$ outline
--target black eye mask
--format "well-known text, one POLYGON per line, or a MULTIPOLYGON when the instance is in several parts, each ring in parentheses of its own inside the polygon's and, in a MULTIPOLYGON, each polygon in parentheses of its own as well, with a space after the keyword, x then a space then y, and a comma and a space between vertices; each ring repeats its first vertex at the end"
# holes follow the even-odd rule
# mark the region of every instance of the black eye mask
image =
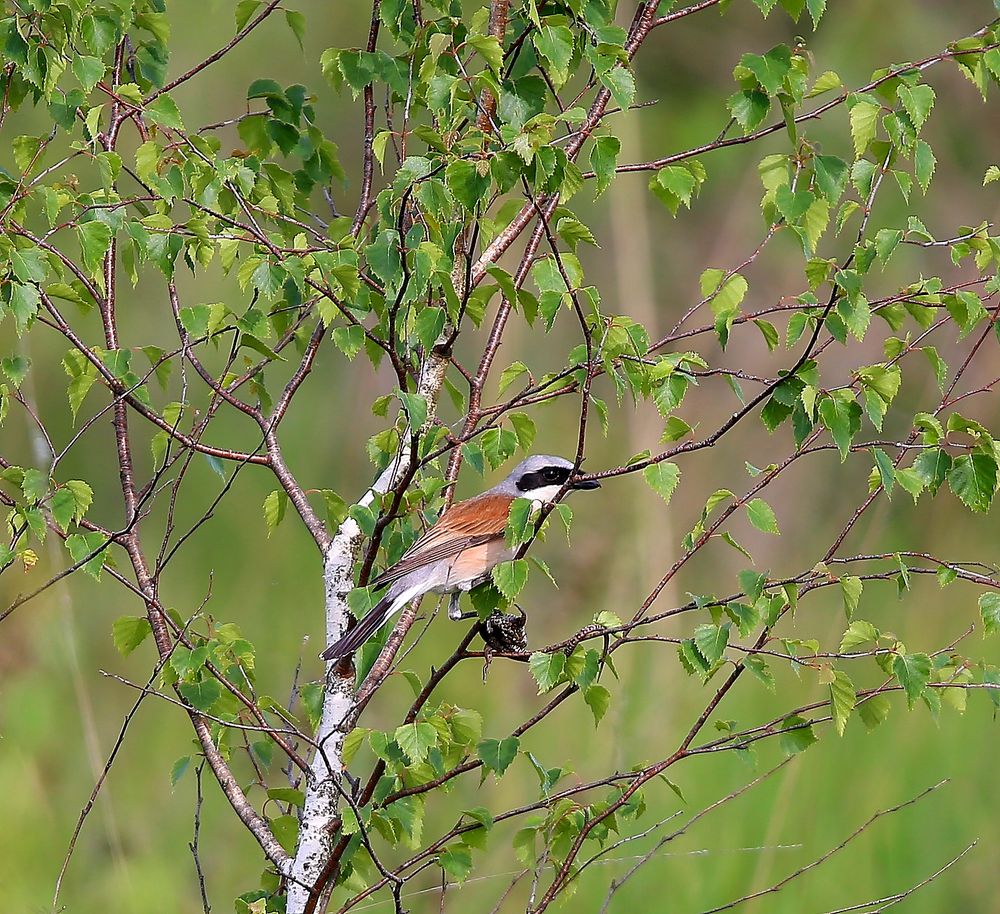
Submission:
POLYGON ((572 472, 572 468, 554 467, 546 467, 541 470, 525 474, 519 478, 516 485, 520 491, 526 492, 554 485, 561 485, 566 482, 572 472))

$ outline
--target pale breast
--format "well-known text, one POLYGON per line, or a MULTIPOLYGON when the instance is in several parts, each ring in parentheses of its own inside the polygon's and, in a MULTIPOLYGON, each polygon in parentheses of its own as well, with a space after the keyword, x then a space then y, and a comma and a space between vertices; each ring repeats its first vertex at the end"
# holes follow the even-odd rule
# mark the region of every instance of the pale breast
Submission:
POLYGON ((452 592, 458 590, 468 590, 475 583, 486 577, 497 564, 514 558, 515 550, 509 547, 503 537, 466 549, 453 559, 447 562, 443 582, 434 589, 440 592, 452 592))

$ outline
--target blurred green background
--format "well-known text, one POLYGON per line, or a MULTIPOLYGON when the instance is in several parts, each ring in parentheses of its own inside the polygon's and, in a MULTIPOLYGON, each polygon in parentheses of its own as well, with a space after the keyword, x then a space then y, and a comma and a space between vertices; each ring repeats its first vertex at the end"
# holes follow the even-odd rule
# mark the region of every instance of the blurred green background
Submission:
MULTIPOLYGON (((922 705, 910 714, 897 698, 888 722, 869 736, 853 718, 842 740, 824 728, 820 742, 769 781, 705 819, 652 860, 616 895, 610 911, 701 912, 769 884, 831 849, 873 813, 946 778, 952 782, 915 806, 882 820, 821 868, 743 910, 823 912, 897 892, 921 881, 978 838, 979 845, 953 869, 905 902, 904 911, 996 912, 1000 825, 996 801, 998 733, 987 696, 973 692, 964 717, 947 709, 936 722, 922 705)), ((142 610, 119 585, 73 576, 14 614, 0 635, 0 879, 7 911, 46 911, 72 829, 135 696, 99 669, 145 681, 153 653, 149 643, 125 660, 116 654, 109 635, 114 618, 142 610)), ((663 155, 713 139, 725 124, 732 67, 742 55, 805 35, 817 73, 834 68, 849 86, 864 83, 874 68, 927 55, 984 24, 996 13, 988 0, 833 0, 817 34, 776 10, 765 23, 749 0, 735 0, 724 19, 711 10, 654 33, 637 58, 639 101, 659 102, 618 121, 625 162, 663 155)), ((770 439, 759 427, 736 431, 721 448, 681 461, 685 478, 668 511, 635 476, 578 499, 571 552, 554 535, 539 549, 560 582, 559 590, 533 575, 525 601, 534 644, 565 637, 603 609, 630 615, 666 570, 709 493, 720 486, 742 491, 749 483, 743 461, 762 467, 791 448, 787 427, 770 439)), ((704 158, 710 180, 693 209, 673 220, 647 191, 645 175, 623 175, 597 204, 581 207, 602 248, 583 254, 589 279, 601 288, 607 311, 629 313, 660 337, 698 297, 698 276, 705 267, 735 267, 763 238, 756 162, 788 141, 780 135, 704 158)), ((60 900, 71 913, 201 910, 190 852, 195 782, 190 772, 171 790, 172 761, 192 751, 191 725, 180 710, 149 698, 132 724, 124 748, 80 839, 60 900)), ((287 697, 299 658, 305 679, 318 676, 323 623, 320 563, 310 540, 291 517, 268 539, 260 506, 274 482, 251 467, 163 577, 163 600, 187 615, 212 591, 208 609, 217 619, 237 621, 257 648, 260 692, 287 697)), ((597 731, 582 700, 568 702, 522 744, 549 766, 566 765, 582 780, 672 752, 708 698, 708 691, 684 675, 671 648, 639 646, 620 653, 611 709, 597 731)), ((361 3, 298 2, 308 21, 304 55, 279 19, 261 29, 225 60, 175 93, 188 126, 222 120, 244 110, 246 85, 258 76, 308 84, 352 182, 337 202, 352 213, 360 168, 360 106, 324 85, 317 60, 323 48, 363 45, 369 15, 361 3)), ((885 188, 874 226, 917 212, 939 238, 997 215, 997 191, 981 186, 983 171, 997 160, 998 109, 946 63, 928 72, 938 100, 926 130, 939 164, 930 193, 907 208, 894 187, 885 188)), ((371 477, 363 440, 382 426, 366 405, 393 386, 384 368, 373 379, 364 360, 348 364, 329 346, 282 428, 285 454, 304 485, 356 498, 371 477)), ((829 453, 802 461, 768 492, 784 535, 768 538, 735 519, 730 529, 753 550, 758 568, 779 575, 811 568, 867 492, 865 457, 842 465, 829 453)), ((973 517, 945 493, 914 505, 901 493, 867 513, 841 553, 920 548, 954 559, 994 561, 1000 540, 994 517, 973 517)), ((933 579, 919 579, 901 602, 892 583, 867 587, 860 615, 899 635, 912 650, 935 650, 955 639, 976 619, 976 590, 958 582, 942 592, 933 579)), ((233 896, 257 886, 261 854, 207 776, 201 852, 214 911, 230 911, 233 896)), ((495 663, 486 686, 472 664, 449 679, 440 697, 483 712, 486 736, 502 736, 539 706, 534 685, 522 665, 495 663)), ((660 781, 649 789, 643 828, 681 808, 686 816, 746 782, 754 772, 731 752, 680 764, 669 773, 686 795, 686 806, 660 781)), ((206 56, 233 35, 232 2, 170 2, 174 75, 206 56)), ((501 783, 470 777, 427 819, 425 839, 450 827, 456 811, 476 805, 502 809, 537 795, 536 777, 521 758, 501 783)), ((114 527, 117 479, 110 423, 106 418, 89 431, 63 468, 65 476, 84 475, 96 488, 94 519, 114 527)), ((519 868, 509 846, 513 829, 497 829, 468 884, 448 890, 447 910, 489 911, 519 868)), ((58 447, 72 436, 57 338, 41 329, 27 343, 35 368, 29 382, 58 447)), ((779 670, 777 695, 747 682, 717 714, 750 726, 826 693, 813 676, 779 670)), ((684 602, 686 593, 728 593, 746 560, 720 542, 705 548, 660 597, 656 609, 684 602)), ((749 271, 748 311, 802 291, 801 252, 780 236, 749 271)), ((657 444, 662 427, 653 410, 630 410, 613 410, 611 439, 592 434, 588 465, 603 468, 657 444)), ((153 276, 122 300, 123 345, 171 338, 165 289, 153 276)), ((568 321, 554 332, 560 347, 517 323, 508 330, 497 368, 521 358, 537 375, 559 366, 574 332, 568 321)), ((786 632, 835 646, 845 625, 838 593, 810 595, 786 632)), ((625 846, 587 872, 567 910, 598 911, 608 885, 656 836, 625 846)), ((889 292, 918 275, 960 276, 941 251, 903 251, 868 293, 889 292)), ((770 356, 756 331, 744 330, 721 360, 716 343, 702 345, 713 362, 771 374, 789 359, 781 350, 770 356)), ((538 452, 567 452, 575 440, 576 402, 567 400, 538 412, 538 452)), ((737 405, 725 384, 705 384, 680 414, 710 430, 737 405)), ((3 431, 2 454, 14 462, 37 465, 26 414, 14 407, 3 431)), ((186 302, 242 301, 234 282, 213 274, 179 280, 186 302)), ((406 665, 423 672, 457 640, 459 630, 440 618, 406 665)), ((203 513, 222 483, 200 460, 187 483, 187 522, 203 513)), ((411 693, 401 677, 387 686, 362 723, 392 727, 411 693)), ((932 374, 922 366, 905 374, 900 416, 938 401, 932 374)), ((808 131, 832 153, 851 158, 846 110, 838 109, 808 131)), ((30 576, 11 571, 0 579, 0 605, 62 566, 45 555, 30 576)), ((218 421, 212 442, 253 447, 253 428, 232 417, 218 421)), ((407 888, 429 890, 405 900, 413 911, 439 911, 436 874, 431 870, 407 888)), ((459 358, 473 359, 487 329, 462 338, 459 358)), ((998 650, 976 632, 964 649, 998 659, 998 650)), ((996 403, 984 398, 967 412, 995 421, 996 403)), ((659 632, 686 635, 695 620, 684 615, 659 632)), ((758 770, 779 759, 776 745, 759 748, 758 770)), ((881 324, 865 343, 872 362, 880 355, 881 324)), ((484 483, 467 470, 458 494, 471 494, 484 483)), ((823 377, 835 376, 839 352, 829 351, 823 377)), ((144 523, 151 540, 163 521, 156 512, 144 523)), ((525 895, 514 892, 503 910, 523 909, 525 895)), ((80 415, 104 404, 95 388, 80 415)), ((141 450, 150 430, 134 421, 141 450)), ((385 899, 358 909, 391 911, 385 899)), ((827 239, 824 257, 844 247, 827 239)), ((30 113, 16 131, 32 132, 30 113)))

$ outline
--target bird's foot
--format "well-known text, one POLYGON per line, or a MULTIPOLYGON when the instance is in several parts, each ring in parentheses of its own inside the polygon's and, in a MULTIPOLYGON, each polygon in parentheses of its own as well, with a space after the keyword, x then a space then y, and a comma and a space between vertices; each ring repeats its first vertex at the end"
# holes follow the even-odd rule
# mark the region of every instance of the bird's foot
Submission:
POLYGON ((524 652, 527 648, 526 623, 526 614, 518 607, 518 615, 495 611, 482 623, 481 633, 488 652, 493 653, 515 654, 524 652))
POLYGON ((460 621, 476 613, 467 614, 463 614, 460 608, 460 591, 450 595, 449 601, 448 614, 449 619, 453 621, 460 621))

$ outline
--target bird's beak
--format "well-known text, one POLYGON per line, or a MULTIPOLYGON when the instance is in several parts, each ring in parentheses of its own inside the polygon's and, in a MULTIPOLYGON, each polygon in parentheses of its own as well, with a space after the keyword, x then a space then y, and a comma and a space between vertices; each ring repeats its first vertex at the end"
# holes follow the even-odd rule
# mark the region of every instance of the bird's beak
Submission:
POLYGON ((572 490, 593 490, 601 487, 599 482, 594 479, 582 479, 575 481, 571 485, 572 490))

